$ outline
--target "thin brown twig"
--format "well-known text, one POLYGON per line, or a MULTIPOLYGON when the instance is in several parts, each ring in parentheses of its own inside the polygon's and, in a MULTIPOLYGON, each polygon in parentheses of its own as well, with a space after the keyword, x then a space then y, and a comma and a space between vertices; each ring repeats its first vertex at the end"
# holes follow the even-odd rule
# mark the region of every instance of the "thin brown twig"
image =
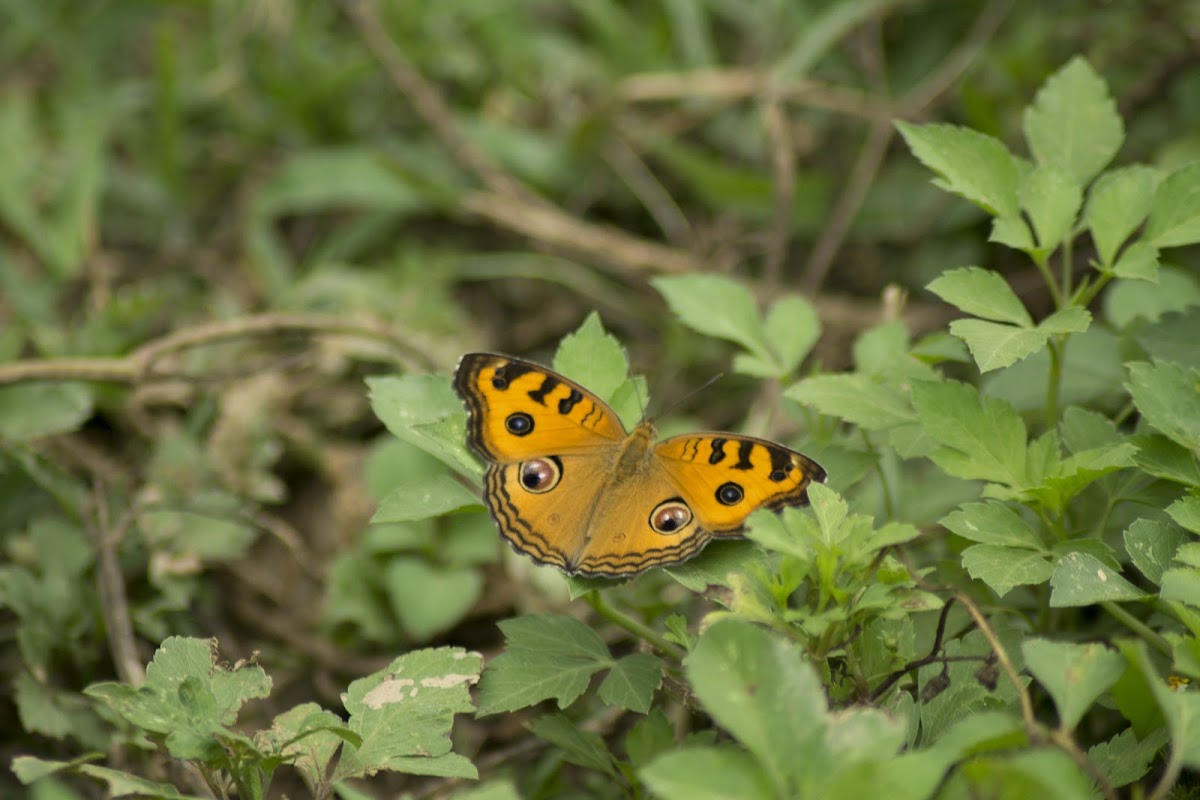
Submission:
POLYGON ((145 680, 143 661, 138 653, 123 575, 115 550, 132 522, 133 512, 126 512, 115 524, 111 523, 103 486, 96 482, 92 494, 92 514, 85 524, 96 559, 96 579, 107 639, 115 668, 121 681, 138 688, 145 680))
POLYGON ((765 254, 762 286, 765 296, 772 297, 778 290, 790 240, 794 205, 796 177, 796 157, 790 122, 779 96, 769 87, 763 98, 763 114, 764 124, 772 155, 773 210, 765 254))

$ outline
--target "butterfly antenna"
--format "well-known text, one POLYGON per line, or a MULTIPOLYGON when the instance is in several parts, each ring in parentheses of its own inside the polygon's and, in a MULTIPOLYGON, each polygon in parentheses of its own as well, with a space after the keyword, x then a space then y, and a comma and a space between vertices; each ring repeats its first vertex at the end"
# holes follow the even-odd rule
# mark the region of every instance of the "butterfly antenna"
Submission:
POLYGON ((707 389, 724 377, 724 373, 717 373, 701 385, 682 397, 676 400, 662 411, 662 416, 664 416, 695 396, 707 389))

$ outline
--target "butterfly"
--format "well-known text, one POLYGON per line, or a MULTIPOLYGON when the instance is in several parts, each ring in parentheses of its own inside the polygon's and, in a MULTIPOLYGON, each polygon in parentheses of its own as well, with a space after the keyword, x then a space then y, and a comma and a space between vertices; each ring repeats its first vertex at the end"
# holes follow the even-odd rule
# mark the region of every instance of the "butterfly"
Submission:
POLYGON ((645 420, 628 432, 613 409, 593 393, 556 372, 535 363, 499 354, 473 353, 462 356, 454 377, 454 387, 468 410, 467 443, 487 463, 483 497, 502 536, 519 552, 576 576, 624 578, 654 567, 675 565, 697 555, 711 539, 741 536, 747 516, 758 509, 807 504, 807 486, 826 479, 826 471, 810 458, 773 442, 732 433, 700 432, 675 436, 657 443, 653 423, 645 420))

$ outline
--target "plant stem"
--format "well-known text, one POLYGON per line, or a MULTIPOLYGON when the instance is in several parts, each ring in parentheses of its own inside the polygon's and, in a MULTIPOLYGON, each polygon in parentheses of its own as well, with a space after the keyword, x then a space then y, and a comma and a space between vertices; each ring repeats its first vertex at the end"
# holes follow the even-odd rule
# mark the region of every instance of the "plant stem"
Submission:
POLYGON ((648 626, 611 605, 604 599, 599 591, 592 591, 584 596, 585 601, 602 617, 648 643, 656 649, 679 662, 686 656, 685 651, 667 640, 648 626))
POLYGON ((1100 603, 1101 607, 1125 626, 1136 633, 1154 647, 1166 655, 1171 656, 1171 646, 1165 638, 1153 630, 1116 603, 1110 601, 1100 603))
POLYGON ((1063 351, 1065 341, 1063 337, 1052 336, 1048 343, 1048 349, 1050 362, 1045 411, 1047 429, 1054 428, 1058 418, 1058 408, 1062 375, 1063 351))
POLYGON ((1052 274, 1044 257, 1034 256, 1034 262, 1045 281, 1048 288, 1052 296, 1056 310, 1062 308, 1066 299, 1061 293, 1059 285, 1052 274))

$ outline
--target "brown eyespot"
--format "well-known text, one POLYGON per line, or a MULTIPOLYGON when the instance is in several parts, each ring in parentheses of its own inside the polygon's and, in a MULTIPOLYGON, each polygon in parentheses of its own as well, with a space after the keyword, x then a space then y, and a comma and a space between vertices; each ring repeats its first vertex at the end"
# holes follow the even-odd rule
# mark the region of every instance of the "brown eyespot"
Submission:
POLYGON ((545 459, 536 459, 523 463, 520 468, 520 484, 527 491, 538 494, 547 492, 556 487, 560 481, 562 474, 561 463, 555 456, 545 459))
POLYGON ((731 506, 736 505, 744 499, 744 490, 740 485, 734 482, 726 482, 717 489, 715 495, 717 500, 724 505, 731 506))
POLYGON ((516 436, 525 436, 532 432, 534 428, 534 420, 530 415, 524 412, 516 412, 509 415, 505 420, 505 426, 507 431, 516 436))
POLYGON ((677 532, 688 525, 692 519, 692 513, 687 504, 683 502, 681 498, 675 497, 661 503, 650 513, 649 522, 652 529, 661 534, 672 534, 677 532))

